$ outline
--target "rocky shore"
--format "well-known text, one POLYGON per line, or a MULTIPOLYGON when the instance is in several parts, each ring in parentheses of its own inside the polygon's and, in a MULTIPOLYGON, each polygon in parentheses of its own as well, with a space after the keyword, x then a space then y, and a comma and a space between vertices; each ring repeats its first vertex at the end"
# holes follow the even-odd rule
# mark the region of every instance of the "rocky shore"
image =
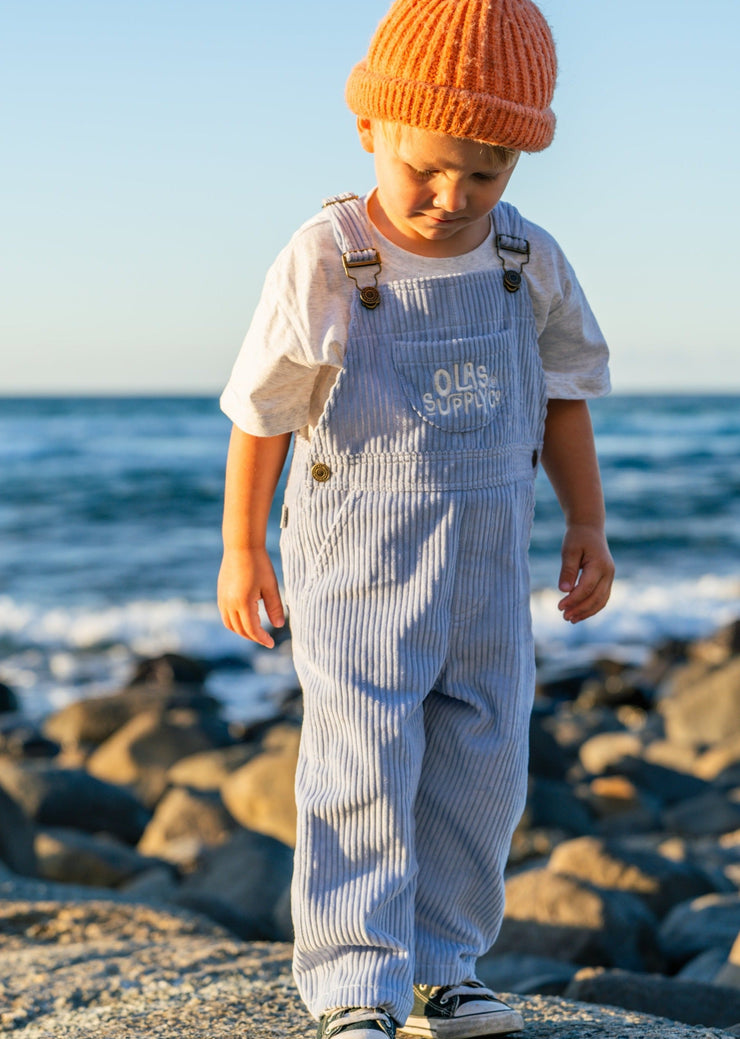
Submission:
MULTIPOLYGON (((0 686, 0 990, 0 1030, 26 1037, 198 1036, 277 1037, 309 1036, 313 1026, 296 995, 289 972, 291 932, 289 894, 295 824, 292 789, 301 719, 300 692, 290 695, 270 721, 238 725, 225 719, 219 703, 205 691, 206 670, 200 662, 170 654, 142 662, 128 686, 113 695, 76 702, 35 724, 18 714, 12 690, 0 686)), ((640 668, 608 659, 554 675, 543 663, 532 722, 529 799, 510 854, 505 924, 495 950, 479 963, 479 977, 522 1007, 530 1036, 666 1036, 740 1034, 740 621, 706 640, 658 646, 640 668)))

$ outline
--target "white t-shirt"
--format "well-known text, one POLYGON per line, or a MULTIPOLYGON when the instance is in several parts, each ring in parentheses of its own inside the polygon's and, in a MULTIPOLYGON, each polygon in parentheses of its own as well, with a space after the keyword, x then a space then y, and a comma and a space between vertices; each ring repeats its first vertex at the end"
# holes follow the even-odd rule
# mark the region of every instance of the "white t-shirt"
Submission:
MULTIPOLYGON (((301 430, 308 436, 320 417, 334 381, 343 364, 354 284, 345 274, 327 210, 323 210, 298 230, 269 269, 260 299, 247 334, 221 398, 222 411, 243 431, 260 437, 301 430)), ((602 396, 609 392, 608 348, 574 272, 555 240, 545 230, 525 220, 523 233, 530 243, 530 260, 522 272, 529 289, 549 398, 578 399, 602 396)), ((378 285, 402 279, 445 276, 502 267, 491 234, 479 247, 463 255, 436 259, 409 253, 385 239, 373 225, 372 231, 382 264, 378 285)))

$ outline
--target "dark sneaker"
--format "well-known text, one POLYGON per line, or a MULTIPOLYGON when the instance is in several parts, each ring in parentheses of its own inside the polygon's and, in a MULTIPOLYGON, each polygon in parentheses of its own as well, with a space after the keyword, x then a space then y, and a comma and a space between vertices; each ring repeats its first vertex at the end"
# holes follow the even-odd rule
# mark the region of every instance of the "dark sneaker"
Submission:
POLYGON ((396 1031, 396 1022, 383 1008, 339 1008, 329 1012, 320 1018, 316 1039, 376 1039, 395 1039, 396 1031))
POLYGON ((470 980, 457 985, 437 987, 420 985, 414 985, 414 1001, 411 1014, 401 1030, 411 1035, 443 1039, 467 1039, 473 1037, 503 1034, 522 1030, 524 1026, 521 1015, 499 999, 478 980, 470 980))

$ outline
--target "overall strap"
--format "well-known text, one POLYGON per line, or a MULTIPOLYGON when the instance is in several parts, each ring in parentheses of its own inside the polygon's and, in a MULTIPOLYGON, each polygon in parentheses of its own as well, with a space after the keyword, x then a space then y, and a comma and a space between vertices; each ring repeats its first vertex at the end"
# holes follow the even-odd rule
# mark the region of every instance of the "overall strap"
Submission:
POLYGON ((517 292, 521 285, 523 267, 530 261, 530 243, 524 236, 524 223, 521 215, 515 207, 506 202, 499 202, 492 213, 495 237, 494 242, 497 254, 501 261, 504 272, 504 288, 511 293, 517 292))
POLYGON ((342 257, 342 261, 345 273, 355 284, 359 292, 361 304, 367 309, 374 309, 380 304, 380 293, 376 283, 381 270, 380 255, 373 243, 364 203, 355 195, 350 192, 324 199, 323 208, 328 209, 335 238, 342 257))

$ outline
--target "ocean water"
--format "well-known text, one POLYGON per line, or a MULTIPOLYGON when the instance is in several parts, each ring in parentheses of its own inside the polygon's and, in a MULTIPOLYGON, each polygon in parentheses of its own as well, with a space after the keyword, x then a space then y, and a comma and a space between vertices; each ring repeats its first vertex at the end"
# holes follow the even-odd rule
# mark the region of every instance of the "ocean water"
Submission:
MULTIPOLYGON (((213 398, 0 398, 0 678, 19 694, 25 711, 37 716, 74 699, 113 690, 128 679, 138 658, 167 650, 196 655, 210 662, 209 686, 232 718, 249 719, 268 713, 295 681, 289 652, 260 650, 222 629, 214 600, 219 559, 222 483, 229 427, 213 398)), ((604 653, 635 661, 665 637, 694 637, 740 616, 740 396, 625 396, 615 395, 591 405, 608 507, 608 532, 618 574, 611 603, 601 615, 576 627, 564 624, 556 608, 562 518, 546 479, 541 477, 531 550, 533 619, 540 658, 558 664, 604 653)), ((269 529, 269 546, 277 565, 279 494, 269 529)))

